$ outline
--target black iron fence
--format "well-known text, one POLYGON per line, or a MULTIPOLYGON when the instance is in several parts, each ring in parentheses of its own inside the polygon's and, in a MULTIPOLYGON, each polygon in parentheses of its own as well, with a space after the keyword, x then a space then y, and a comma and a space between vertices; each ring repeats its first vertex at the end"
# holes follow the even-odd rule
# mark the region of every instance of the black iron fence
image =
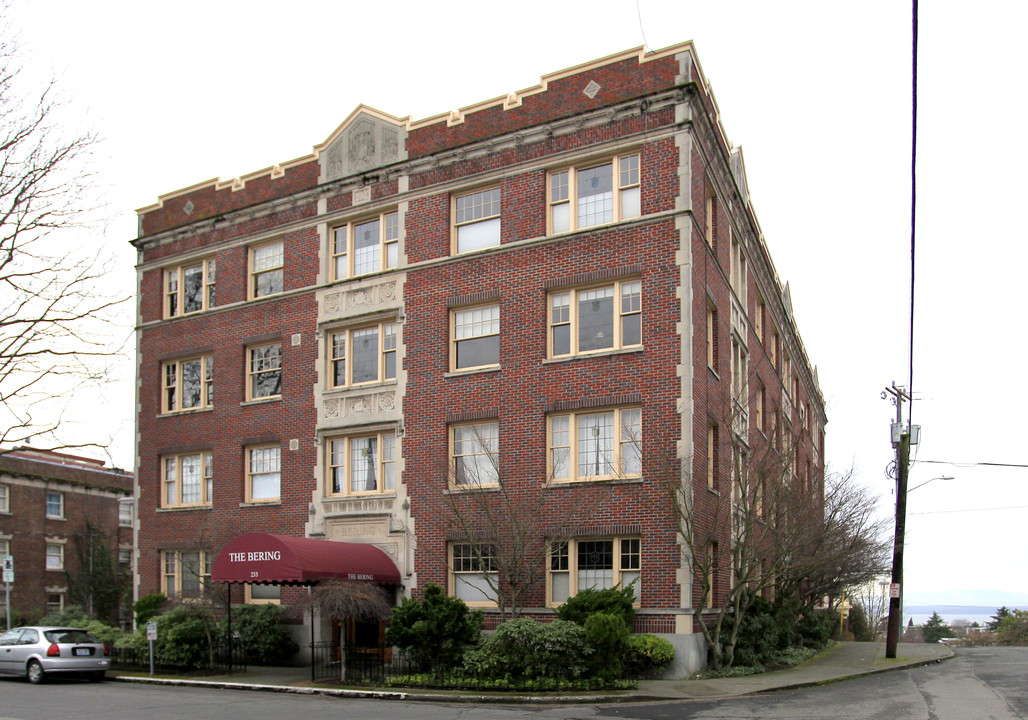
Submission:
MULTIPOLYGON (((312 661, 311 670, 311 681, 333 680, 355 685, 372 685, 381 687, 389 685, 444 688, 481 687, 476 678, 469 678, 462 669, 420 664, 411 659, 402 651, 389 646, 373 647, 345 647, 345 654, 340 646, 330 641, 310 643, 312 661)), ((505 689, 518 689, 513 685, 505 689)))
MULTIPOLYGON (((234 672, 245 672, 247 668, 247 658, 245 645, 237 641, 230 645, 226 643, 218 643, 212 652, 205 652, 188 661, 170 662, 158 652, 154 658, 154 672, 161 674, 180 674, 184 672, 199 674, 226 674, 234 672)), ((150 671, 150 658, 149 649, 139 649, 134 647, 108 648, 111 661, 111 669, 126 671, 150 671)))

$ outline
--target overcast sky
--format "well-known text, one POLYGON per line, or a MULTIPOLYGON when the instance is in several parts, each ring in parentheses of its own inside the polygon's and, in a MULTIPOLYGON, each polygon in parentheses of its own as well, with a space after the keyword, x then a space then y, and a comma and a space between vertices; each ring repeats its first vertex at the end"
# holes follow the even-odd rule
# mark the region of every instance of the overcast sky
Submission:
MULTIPOLYGON (((895 410, 880 395, 887 384, 908 382, 910 259, 911 28, 909 4, 895 0, 840 2, 645 0, 389 3, 182 0, 174 3, 50 0, 14 0, 11 16, 31 75, 53 76, 73 107, 104 139, 97 162, 110 220, 106 232, 89 237, 118 255, 115 283, 132 290, 136 210, 163 194, 215 177, 230 178, 308 154, 361 102, 400 117, 419 119, 537 84, 541 75, 644 44, 655 49, 692 39, 719 104, 727 137, 744 151, 752 200, 781 280, 790 284, 798 325, 828 405, 827 457, 835 471, 854 467, 860 480, 882 494, 881 512, 892 513, 889 426, 895 410)), ((1023 306, 1020 276, 1028 255, 1019 211, 1024 205, 1028 154, 1020 111, 1023 30, 1028 24, 1028 3, 940 0, 922 3, 920 18, 917 239, 913 420, 923 428, 910 486, 948 475, 910 494, 905 586, 907 602, 968 601, 1028 606, 1022 527, 1028 524, 1028 469, 985 467, 974 463, 1028 464, 1022 408, 1026 399, 1025 340, 1014 310, 1023 306)), ((110 453, 117 465, 132 468, 132 363, 127 363, 120 383, 83 409, 82 438, 96 432, 98 416, 117 436, 110 453)))

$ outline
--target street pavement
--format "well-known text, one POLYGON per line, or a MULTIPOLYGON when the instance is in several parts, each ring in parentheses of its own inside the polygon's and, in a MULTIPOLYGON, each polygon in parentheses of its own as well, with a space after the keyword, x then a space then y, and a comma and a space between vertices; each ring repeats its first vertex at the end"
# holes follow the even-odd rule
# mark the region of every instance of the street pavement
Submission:
POLYGON ((895 660, 885 658, 885 643, 841 642, 794 668, 742 677, 709 679, 703 678, 680 680, 643 680, 636 691, 524 694, 405 690, 367 688, 357 689, 343 687, 336 681, 311 682, 309 667, 253 667, 244 672, 202 679, 155 677, 111 671, 109 677, 122 681, 174 685, 187 685, 350 697, 455 702, 556 703, 637 702, 651 700, 675 700, 692 699, 713 700, 822 684, 867 675, 942 661, 953 656, 952 649, 940 644, 900 643, 895 660))

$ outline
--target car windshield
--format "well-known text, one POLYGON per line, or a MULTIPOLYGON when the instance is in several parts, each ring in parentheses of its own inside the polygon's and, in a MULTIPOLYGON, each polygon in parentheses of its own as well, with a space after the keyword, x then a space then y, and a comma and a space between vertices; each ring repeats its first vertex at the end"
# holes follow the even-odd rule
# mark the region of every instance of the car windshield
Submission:
POLYGON ((98 641, 86 631, 74 629, 59 629, 45 632, 44 635, 50 642, 59 643, 97 643, 98 641))

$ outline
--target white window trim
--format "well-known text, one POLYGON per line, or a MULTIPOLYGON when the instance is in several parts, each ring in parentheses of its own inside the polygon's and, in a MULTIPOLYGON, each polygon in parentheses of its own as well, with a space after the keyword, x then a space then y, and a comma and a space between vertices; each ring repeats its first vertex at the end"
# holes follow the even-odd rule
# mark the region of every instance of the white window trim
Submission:
POLYGON ((66 519, 65 510, 65 497, 63 492, 51 490, 44 490, 44 506, 45 516, 47 519, 62 520, 66 519), (59 514, 54 515, 49 512, 49 503, 46 496, 50 494, 58 495, 60 505, 59 514))
POLYGON ((370 434, 340 435, 325 438, 325 496, 330 497, 356 497, 386 495, 395 495, 398 482, 400 449, 397 433, 393 429, 370 434), (375 467, 377 488, 373 490, 353 491, 350 488, 352 478, 349 467, 352 457, 352 441, 375 437, 378 450, 375 467), (337 467, 343 467, 344 487, 338 493, 334 489, 334 472, 337 467), (343 443, 343 466, 336 464, 333 450, 337 441, 343 443), (392 459, 386 459, 387 437, 392 437, 392 459), (388 474, 391 470, 392 478, 387 484, 388 474))
POLYGON ((65 546, 66 540, 62 539, 47 538, 45 543, 44 562, 45 571, 61 571, 65 570, 65 546), (57 548, 59 565, 54 567, 50 566, 49 561, 51 548, 57 548))
POLYGON ((161 487, 161 508, 168 508, 210 507, 213 503, 208 488, 208 484, 213 482, 213 459, 211 451, 194 452, 164 455, 160 457, 161 487), (183 503, 182 459, 188 457, 199 457, 200 467, 200 498, 196 503, 183 503), (167 487, 169 483, 167 476, 167 460, 175 459, 175 493, 177 502, 169 503, 167 497, 167 487), (208 465, 211 465, 211 474, 208 476, 208 465))
POLYGON ((371 325, 363 325, 337 329, 328 333, 326 346, 328 362, 327 373, 327 386, 331 389, 368 386, 378 383, 395 383, 398 370, 400 337, 399 339, 400 324, 394 320, 371 325), (353 382, 352 377, 354 366, 353 360, 354 334, 374 328, 378 334, 377 379, 358 382, 353 382), (344 364, 344 382, 336 385, 336 363, 341 360, 344 364), (336 338, 340 335, 344 336, 344 353, 340 356, 336 356, 336 338), (391 328, 392 348, 386 348, 386 339, 391 336, 386 331, 391 328), (390 354, 392 358, 392 375, 387 377, 390 354))
MULTIPOLYGON (((493 186, 453 195, 451 202, 452 234, 451 243, 451 254, 455 255, 478 251, 501 245, 502 229, 502 192, 500 186, 493 186), (494 221, 496 221, 496 234, 495 243, 462 250, 460 246, 460 236, 462 228, 469 227, 494 221), (469 219, 462 220, 458 216, 458 208, 462 199, 485 195, 485 193, 497 193, 496 202, 496 212, 469 219)), ((491 199, 488 204, 492 205, 491 199)))
POLYGON ((329 276, 334 281, 366 276, 374 273, 397 268, 399 264, 399 240, 401 233, 399 211, 394 209, 369 216, 362 216, 348 222, 334 226, 330 229, 328 242, 329 276), (354 228, 376 221, 380 222, 378 247, 379 265, 376 269, 360 273, 355 273, 355 265, 354 228), (345 248, 340 252, 338 246, 338 236, 341 230, 345 236, 345 248), (339 273, 339 257, 345 262, 345 272, 339 273), (390 252, 395 253, 395 260, 391 261, 390 252), (395 226, 391 224, 390 218, 395 218, 395 226), (390 231, 395 227, 395 235, 390 231))
POLYGON ((639 573, 639 580, 636 584, 636 595, 633 607, 640 607, 642 575, 644 569, 642 561, 643 553, 643 545, 640 537, 633 535, 610 537, 574 537, 560 543, 549 543, 547 547, 546 572, 546 607, 558 607, 566 601, 553 601, 553 576, 555 572, 568 573, 568 598, 574 597, 582 588, 578 588, 578 544, 582 542, 611 542, 613 554, 612 565, 613 587, 623 587, 623 573, 639 573), (622 568, 622 541, 637 541, 639 546, 639 569, 622 568), (567 544, 567 556, 568 566, 567 570, 554 570, 553 565, 553 546, 567 544))
MULTIPOLYGON (((492 570, 480 570, 459 571, 454 569, 454 550, 456 546, 492 546, 494 554, 497 550, 494 543, 483 542, 479 543, 451 542, 447 546, 448 590, 448 596, 457 597, 457 577, 463 575, 495 575, 498 582, 499 574, 496 554, 492 555, 492 570)), ((494 608, 498 606, 497 600, 464 600, 466 605, 473 608, 494 608)), ((484 594, 493 593, 493 588, 483 579, 484 587, 472 586, 484 594)), ((480 550, 472 560, 472 562, 480 563, 484 560, 488 561, 488 556, 483 557, 480 550)))
POLYGON ((640 445, 640 463, 643 456, 641 445, 646 434, 642 427, 642 411, 640 406, 620 406, 582 409, 570 412, 557 412, 547 415, 547 462, 548 482, 555 484, 567 484, 640 478, 643 472, 629 473, 623 471, 622 446, 634 441, 623 436, 623 426, 622 413, 629 411, 639 411, 640 445), (578 417, 585 415, 596 415, 612 413, 613 431, 612 443, 613 447, 613 466, 617 472, 607 474, 578 476, 578 417), (554 465, 554 448, 568 448, 568 462, 567 477, 557 477, 554 465), (568 445, 554 445, 554 420, 567 418, 568 445))
POLYGON ((283 347, 281 342, 273 342, 248 346, 246 350, 246 402, 257 402, 280 398, 283 379, 282 369, 283 347), (254 395, 254 383, 257 375, 269 373, 276 370, 279 375, 279 393, 266 395, 254 395), (271 367, 254 370, 254 352, 258 350, 278 346, 278 367, 271 367))
POLYGON ((450 313, 450 372, 462 372, 499 367, 500 363, 499 338, 501 330, 500 307, 498 300, 487 303, 453 308, 450 313), (487 337, 497 337, 497 362, 478 365, 471 365, 464 367, 458 367, 457 363, 458 357, 458 343, 473 339, 487 337), (496 331, 457 339, 457 318, 459 314, 466 312, 473 312, 477 310, 496 309, 496 331))
POLYGON ((282 480, 282 453, 280 444, 260 444, 246 447, 244 456, 245 468, 245 503, 258 504, 277 503, 281 502, 282 480), (260 450, 274 449, 278 450, 278 484, 279 494, 273 497, 255 498, 253 494, 253 477, 257 474, 271 474, 271 471, 264 473, 256 473, 252 472, 253 464, 253 453, 260 450))
POLYGON ((6 514, 10 512, 10 485, 0 483, 0 513, 6 514))
POLYGON ((249 300, 253 300, 280 294, 285 291, 285 275, 284 271, 285 259, 285 243, 282 239, 251 246, 248 250, 248 285, 247 296, 249 300), (257 271, 255 263, 257 251, 265 248, 269 248, 277 245, 282 249, 280 255, 281 261, 277 265, 265 267, 257 271), (258 276, 273 272, 282 272, 282 288, 273 292, 258 294, 257 289, 258 276))
POLYGON ((448 433, 448 449, 450 469, 450 489, 456 491, 467 491, 498 486, 500 474, 499 423, 497 419, 454 424, 449 426, 448 433), (494 472, 497 476, 486 483, 477 478, 464 483, 458 483, 457 461, 459 457, 484 457, 487 464, 487 472, 494 472), (458 456, 455 450, 457 429, 473 429, 472 439, 463 441, 473 445, 472 452, 465 452, 458 456), (491 451, 482 445, 483 436, 478 428, 495 427, 496 433, 496 449, 491 451))
POLYGON ((641 153, 637 151, 620 153, 612 157, 600 158, 553 170, 547 174, 547 235, 553 235, 605 226, 641 216, 641 186, 642 172, 641 153), (581 227, 578 215, 579 196, 578 187, 578 174, 607 164, 612 164, 612 221, 581 227), (622 206, 624 193, 633 190, 639 193, 639 215, 624 216, 622 206), (568 229, 557 230, 554 220, 555 207, 568 204, 568 229), (635 158, 635 170, 637 177, 633 180, 622 180, 622 164, 635 158), (567 173, 566 198, 555 197, 555 179, 563 174, 567 173))
POLYGON ((165 268, 162 275, 163 287, 163 312, 165 318, 179 317, 208 311, 214 307, 216 302, 211 303, 211 292, 216 286, 216 259, 211 257, 202 259, 175 267, 165 268), (200 266, 201 270, 201 308, 186 312, 184 306, 185 274, 186 270, 200 266), (171 281, 175 282, 176 309, 173 313, 171 305, 171 281))
POLYGON ((620 280, 550 291, 547 297, 547 358, 554 359, 596 355, 643 347, 642 334, 642 308, 644 291, 640 277, 633 277, 620 280), (611 287, 613 294, 612 309, 613 331, 612 346, 593 350, 579 350, 579 325, 581 321, 578 313, 579 295, 584 293, 611 287), (569 326, 569 352, 557 355, 554 348, 554 328, 563 325, 569 326), (630 316, 639 316, 639 343, 625 343, 623 323, 630 316), (626 312, 622 306, 624 288, 633 284, 638 284, 639 307, 626 312), (555 322, 554 299, 567 295, 568 320, 555 322))
POLYGON ((213 398, 214 368, 214 358, 212 354, 181 358, 162 362, 160 371, 161 395, 161 414, 185 413, 208 409, 214 406, 213 398), (183 364, 200 360, 201 366, 200 395, 200 402, 196 407, 182 408, 183 388, 183 364), (168 367, 175 367, 175 380, 174 385, 168 384, 168 367), (172 408, 168 400, 168 390, 173 388, 176 400, 176 407, 172 408))

